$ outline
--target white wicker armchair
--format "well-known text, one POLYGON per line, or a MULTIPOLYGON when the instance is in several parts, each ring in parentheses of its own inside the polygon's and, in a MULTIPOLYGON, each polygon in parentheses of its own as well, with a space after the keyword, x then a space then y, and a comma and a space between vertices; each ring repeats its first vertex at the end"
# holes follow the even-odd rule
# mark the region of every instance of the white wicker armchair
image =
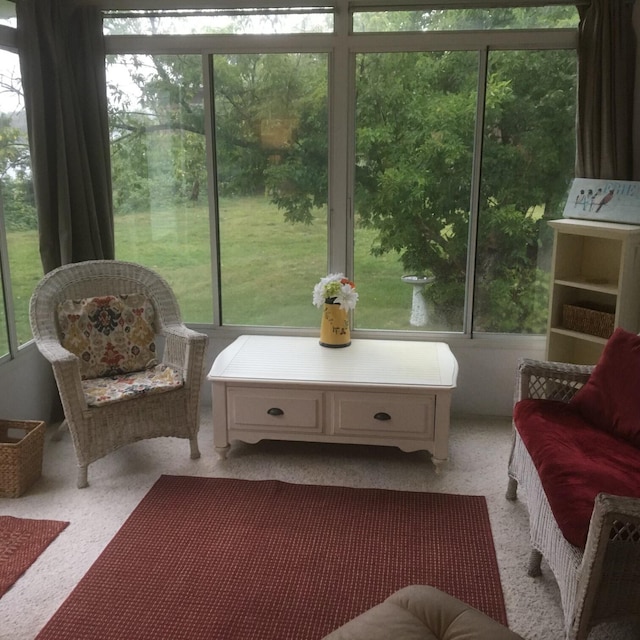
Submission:
MULTIPOLYGON (((543 555, 558 583, 565 620, 566 636, 569 640, 584 640, 594 626, 600 622, 640 617, 640 499, 600 494, 596 498, 584 551, 570 544, 562 534, 555 520, 534 464, 516 429, 508 467, 509 482, 506 497, 510 500, 516 500, 519 484, 525 494, 529 513, 532 550, 528 572, 531 577, 541 575, 541 562, 543 555)), ((594 367, 523 359, 519 365, 515 401, 530 398, 546 398, 568 402, 588 379, 594 367)))
POLYGON ((206 335, 191 330, 182 323, 177 300, 167 282, 152 270, 130 262, 98 260, 65 265, 45 275, 34 291, 30 305, 31 328, 38 348, 52 366, 77 459, 78 469, 77 484, 80 489, 87 486, 88 465, 124 445, 144 439, 166 436, 185 438, 190 441, 191 458, 198 458, 199 398, 203 375, 203 363, 208 339, 206 335), (78 357, 62 346, 57 313, 59 304, 67 300, 76 300, 98 296, 128 295, 141 293, 151 301, 155 312, 154 329, 163 345, 161 362, 169 366, 183 381, 182 387, 151 395, 138 395, 129 399, 90 406, 84 394, 78 357))

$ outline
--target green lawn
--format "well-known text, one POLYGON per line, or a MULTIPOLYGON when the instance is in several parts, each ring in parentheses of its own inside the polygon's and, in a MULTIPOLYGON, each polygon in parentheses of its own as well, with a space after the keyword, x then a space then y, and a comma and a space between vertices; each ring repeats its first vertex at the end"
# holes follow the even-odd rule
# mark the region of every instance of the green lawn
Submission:
MULTIPOLYGON (((282 212, 261 197, 240 197, 221 200, 220 226, 221 242, 221 286, 224 324, 246 324, 270 326, 319 326, 320 312, 311 303, 312 288, 326 273, 327 228, 323 213, 317 212, 312 225, 293 225, 284 221, 282 212)), ((212 317, 209 217, 205 206, 174 211, 133 214, 115 217, 117 258, 140 262, 156 269, 166 277, 176 292, 187 321, 209 323, 212 317)), ((399 280, 404 271, 396 256, 372 257, 368 251, 374 236, 371 231, 357 230, 358 240, 356 248, 356 283, 360 298, 356 311, 356 325, 365 328, 410 329, 411 289, 399 280)))
MULTIPOLYGON (((313 225, 293 225, 284 221, 282 213, 262 197, 222 199, 220 226, 222 241, 221 263, 224 324, 319 327, 320 313, 311 303, 313 285, 326 273, 327 228, 323 213, 317 212, 313 225)), ((177 293, 185 320, 191 322, 210 324, 213 316, 210 256, 210 240, 208 210, 205 206, 121 215, 115 217, 116 258, 142 263, 153 268, 165 276, 177 293)), ((355 314, 355 323, 359 328, 410 329, 411 289, 400 281, 403 271, 397 256, 371 257, 368 251, 374 234, 366 230, 356 230, 356 283, 360 298, 355 314)), ((35 231, 9 232, 8 240, 17 329, 20 342, 25 343, 31 336, 28 318, 28 305, 31 294, 42 274, 35 231)), ((0 336, 0 353, 7 353, 6 336, 0 336)))
MULTIPOLYGON (((28 313, 30 297, 36 285, 42 277, 43 272, 39 254, 37 231, 21 231, 7 233, 7 241, 14 309, 16 320, 16 327, 19 344, 23 344, 30 340, 32 336, 30 328, 28 313)), ((0 355, 8 352, 8 340, 5 332, 0 330, 0 355)), ((0 313, 0 318, 4 321, 4 313, 0 313)))

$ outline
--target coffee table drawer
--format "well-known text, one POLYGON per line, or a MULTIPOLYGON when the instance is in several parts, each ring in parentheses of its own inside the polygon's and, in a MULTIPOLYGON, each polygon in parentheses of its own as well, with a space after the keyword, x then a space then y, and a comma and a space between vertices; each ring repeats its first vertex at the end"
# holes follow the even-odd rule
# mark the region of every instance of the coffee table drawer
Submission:
POLYGON ((228 426, 229 430, 240 429, 289 430, 302 431, 310 433, 321 433, 323 429, 323 392, 313 390, 293 390, 266 388, 228 387, 227 392, 228 426))
POLYGON ((387 435, 391 438, 420 436, 430 439, 434 437, 435 413, 435 396, 419 394, 396 394, 357 392, 334 392, 333 397, 332 416, 333 433, 343 435, 387 435))

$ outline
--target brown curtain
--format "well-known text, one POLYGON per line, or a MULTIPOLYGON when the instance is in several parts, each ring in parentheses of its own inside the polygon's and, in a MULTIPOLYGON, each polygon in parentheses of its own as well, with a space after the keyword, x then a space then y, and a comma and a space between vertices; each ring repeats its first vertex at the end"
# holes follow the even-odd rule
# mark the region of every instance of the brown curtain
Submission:
POLYGON ((636 45, 632 22, 632 3, 625 0, 592 0, 588 7, 580 7, 581 19, 579 29, 578 58, 579 69, 576 176, 588 178, 631 180, 633 176, 632 132, 636 45))
POLYGON ((114 247, 109 140, 108 133, 104 45, 100 12, 96 7, 79 8, 58 0, 18 0, 16 7, 22 78, 32 159, 32 170, 39 223, 40 251, 45 273, 60 265, 91 259, 114 259, 114 247))

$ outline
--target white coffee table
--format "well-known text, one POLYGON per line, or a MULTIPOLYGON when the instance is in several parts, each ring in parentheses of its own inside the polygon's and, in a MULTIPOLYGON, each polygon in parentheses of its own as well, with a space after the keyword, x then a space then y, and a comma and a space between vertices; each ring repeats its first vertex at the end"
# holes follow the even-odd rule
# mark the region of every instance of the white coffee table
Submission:
POLYGON ((255 443, 263 439, 395 446, 406 452, 424 450, 431 452, 436 469, 447 460, 451 397, 456 384, 458 363, 446 343, 354 339, 349 347, 336 349, 321 347, 317 338, 246 335, 240 337, 218 355, 208 376, 212 384, 214 444, 216 450, 224 459, 233 440, 255 443))

